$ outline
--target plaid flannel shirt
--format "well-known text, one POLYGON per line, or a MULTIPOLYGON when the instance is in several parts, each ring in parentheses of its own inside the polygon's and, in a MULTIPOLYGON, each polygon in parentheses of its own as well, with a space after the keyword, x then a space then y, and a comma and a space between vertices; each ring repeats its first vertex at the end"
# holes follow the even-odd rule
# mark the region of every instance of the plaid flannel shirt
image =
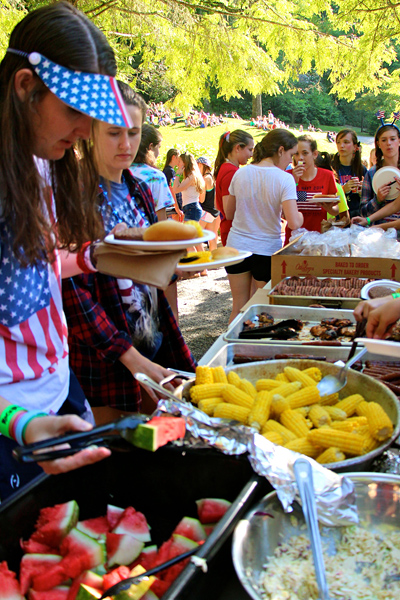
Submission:
MULTIPOLYGON (((68 337, 70 349, 70 363, 89 401, 92 406, 111 406, 122 410, 135 411, 140 410, 141 400, 140 386, 129 371, 119 360, 120 356, 126 352, 132 345, 130 333, 116 278, 99 273, 83 274, 63 281, 63 303, 68 325, 68 337)), ((160 325, 160 330, 163 334, 162 344, 153 361, 166 367, 192 371, 196 364, 192 355, 184 340, 163 291, 157 290, 160 325)), ((123 171, 128 183, 131 197, 140 196, 150 223, 154 223, 157 219, 150 189, 146 184, 136 179, 129 172, 123 171)))
MULTIPOLYGON (((361 195, 360 208, 360 212, 361 216, 368 217, 376 212, 385 205, 393 201, 392 199, 386 202, 379 203, 372 186, 372 181, 377 169, 374 165, 365 175, 364 177, 361 195)), ((373 225, 389 222, 395 220, 400 219, 400 213, 393 213, 393 214, 378 221, 374 221, 373 225)))

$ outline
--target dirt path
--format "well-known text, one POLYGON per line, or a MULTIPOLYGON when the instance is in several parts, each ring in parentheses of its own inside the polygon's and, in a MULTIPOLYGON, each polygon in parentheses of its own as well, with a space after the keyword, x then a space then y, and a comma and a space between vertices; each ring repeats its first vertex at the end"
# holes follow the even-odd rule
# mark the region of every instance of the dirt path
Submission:
POLYGON ((178 281, 178 294, 179 324, 185 340, 196 359, 200 359, 222 332, 226 331, 232 303, 229 283, 224 268, 208 271, 208 276, 178 281))

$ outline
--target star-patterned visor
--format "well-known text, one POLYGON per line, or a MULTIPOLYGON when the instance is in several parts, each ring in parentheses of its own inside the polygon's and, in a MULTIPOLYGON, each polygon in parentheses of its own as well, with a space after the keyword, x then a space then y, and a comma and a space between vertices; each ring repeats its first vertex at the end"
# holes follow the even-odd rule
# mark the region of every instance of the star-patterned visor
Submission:
POLYGON ((72 70, 51 61, 39 53, 35 52, 28 54, 24 52, 8 48, 8 52, 26 56, 34 71, 53 94, 69 106, 95 119, 117 126, 131 128, 133 124, 121 95, 116 79, 110 76, 72 70))

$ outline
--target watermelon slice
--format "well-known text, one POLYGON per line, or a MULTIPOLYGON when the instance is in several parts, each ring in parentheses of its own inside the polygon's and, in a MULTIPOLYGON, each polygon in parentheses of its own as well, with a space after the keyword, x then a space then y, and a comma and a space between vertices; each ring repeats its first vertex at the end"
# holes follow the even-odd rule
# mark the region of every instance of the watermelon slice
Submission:
POLYGON ((162 597, 168 589, 170 585, 170 584, 158 578, 156 578, 151 587, 150 591, 154 593, 158 599, 161 599, 162 597))
POLYGON ((73 581, 69 589, 67 600, 75 600, 81 584, 89 585, 89 586, 99 590, 103 590, 103 577, 97 574, 92 571, 87 571, 83 573, 73 581))
POLYGON ((50 590, 46 591, 38 591, 32 590, 34 589, 29 590, 28 597, 29 600, 67 600, 68 595, 69 591, 69 586, 57 586, 50 590))
POLYGON ((142 565, 145 570, 151 569, 155 564, 157 556, 158 551, 156 545, 151 545, 144 548, 141 553, 131 566, 131 568, 139 564, 142 565))
MULTIPOLYGON (((155 576, 151 576, 144 579, 137 584, 133 584, 126 590, 119 592, 115 599, 122 600, 140 600, 144 594, 148 591, 155 580, 155 576)), ((132 569, 130 573, 130 577, 134 577, 139 575, 145 572, 145 569, 140 565, 138 565, 132 569)))
POLYGON ((112 533, 121 534, 128 534, 143 542, 147 542, 151 540, 149 528, 145 517, 142 513, 138 512, 132 507, 127 507, 124 511, 116 527, 114 528, 112 533))
POLYGON ((114 569, 108 573, 103 577, 103 589, 104 591, 108 589, 112 586, 121 581, 130 577, 130 573, 131 569, 124 565, 118 567, 114 569))
POLYGON ((206 540, 206 534, 204 528, 198 519, 196 519, 189 517, 184 517, 179 523, 173 532, 174 534, 178 534, 185 537, 198 542, 206 540))
POLYGON ((144 546, 144 542, 128 534, 108 533, 106 538, 107 560, 108 567, 112 567, 114 565, 127 565, 133 562, 141 553, 144 546))
POLYGON ((101 597, 102 593, 102 592, 85 584, 81 584, 79 588, 78 592, 76 596, 76 600, 96 600, 101 597))
POLYGON ((123 508, 112 505, 107 505, 107 518, 109 526, 109 531, 112 531, 116 526, 124 511, 124 509, 123 508))
POLYGON ((103 535, 110 531, 109 523, 107 517, 103 516, 99 517, 80 521, 77 523, 76 528, 81 531, 87 535, 96 539, 100 538, 103 535))
POLYGON ((204 498, 196 501, 198 515, 201 523, 204 524, 214 523, 218 522, 227 511, 231 505, 231 502, 223 499, 213 498, 204 498))
POLYGON ((24 600, 20 590, 20 585, 16 577, 16 574, 8 569, 7 561, 2 561, 4 562, 0 562, 0 600, 24 600))
POLYGON ((53 548, 58 548, 62 540, 75 525, 78 521, 79 513, 79 508, 76 501, 72 500, 63 504, 56 505, 52 507, 43 508, 40 510, 39 517, 35 526, 35 530, 30 539, 53 548))
MULTIPOLYGON (((169 559, 173 558, 181 554, 198 546, 197 542, 183 536, 176 534, 172 534, 172 543, 169 549, 169 559)), ((186 559, 161 572, 160 576, 166 583, 172 583, 190 561, 190 556, 186 559)))
POLYGON ((20 580, 21 592, 24 596, 32 585, 33 577, 45 573, 50 569, 61 562, 62 558, 60 555, 44 554, 33 554, 25 554, 22 558, 20 564, 20 580))
POLYGON ((145 424, 140 424, 135 430, 127 430, 125 438, 131 443, 136 446, 153 452, 170 441, 181 439, 185 436, 185 422, 183 418, 179 417, 172 417, 166 416, 164 417, 154 417, 145 424))
POLYGON ((209 537, 214 530, 214 529, 217 524, 218 523, 212 523, 208 524, 204 524, 204 530, 206 534, 207 537, 209 537))
POLYGON ((46 554, 56 554, 58 550, 47 545, 36 541, 30 538, 26 541, 20 540, 20 545, 22 549, 25 553, 46 554))

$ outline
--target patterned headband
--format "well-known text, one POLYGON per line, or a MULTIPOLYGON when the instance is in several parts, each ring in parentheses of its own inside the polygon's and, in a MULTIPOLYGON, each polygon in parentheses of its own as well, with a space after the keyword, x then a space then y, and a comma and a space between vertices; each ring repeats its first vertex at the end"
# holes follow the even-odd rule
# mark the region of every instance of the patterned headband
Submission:
POLYGON ((131 128, 133 124, 115 78, 107 75, 90 73, 69 69, 51 61, 39 53, 35 52, 28 53, 8 47, 7 52, 27 58, 34 71, 53 94, 67 105, 93 118, 115 126, 131 128))
POLYGON ((381 122, 381 126, 378 129, 378 131, 383 127, 387 126, 395 128, 399 133, 400 135, 400 130, 398 126, 394 122, 400 119, 400 112, 393 112, 393 119, 391 123, 389 122, 385 123, 384 120, 384 111, 380 110, 379 109, 375 115, 380 122, 381 122))

